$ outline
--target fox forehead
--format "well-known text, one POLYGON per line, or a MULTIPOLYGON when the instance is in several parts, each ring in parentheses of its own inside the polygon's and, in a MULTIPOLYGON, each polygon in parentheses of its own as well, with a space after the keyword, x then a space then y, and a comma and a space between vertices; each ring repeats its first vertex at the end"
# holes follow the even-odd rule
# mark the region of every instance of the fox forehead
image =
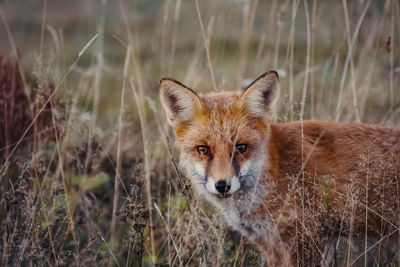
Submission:
POLYGON ((225 108, 227 109, 238 108, 240 103, 240 99, 241 93, 239 92, 230 91, 226 91, 224 92, 213 92, 206 94, 202 94, 199 96, 202 100, 206 107, 210 108, 211 109, 225 108))
POLYGON ((241 141, 245 141, 249 139, 261 139, 260 135, 265 129, 266 125, 261 121, 250 117, 247 111, 240 100, 241 95, 240 92, 219 92, 200 95, 199 96, 202 101, 202 108, 203 112, 194 116, 192 120, 186 122, 178 126, 176 130, 176 135, 179 143, 183 144, 187 144, 203 142, 203 144, 221 146, 226 142, 232 144, 241 141))

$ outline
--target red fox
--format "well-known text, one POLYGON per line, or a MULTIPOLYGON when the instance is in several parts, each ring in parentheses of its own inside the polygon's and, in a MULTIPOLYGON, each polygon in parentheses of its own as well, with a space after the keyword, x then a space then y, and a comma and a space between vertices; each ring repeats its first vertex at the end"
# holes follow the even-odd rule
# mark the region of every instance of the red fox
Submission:
POLYGON ((377 235, 381 243, 387 239, 399 237, 400 209, 400 130, 358 123, 339 123, 316 121, 281 123, 272 122, 279 94, 279 78, 276 72, 272 71, 262 75, 241 92, 216 92, 203 95, 170 78, 163 78, 160 82, 160 98, 165 109, 168 121, 174 131, 180 151, 180 163, 198 195, 213 204, 224 216, 228 225, 255 243, 265 255, 269 266, 306 266, 327 264, 325 236, 352 234, 377 235))

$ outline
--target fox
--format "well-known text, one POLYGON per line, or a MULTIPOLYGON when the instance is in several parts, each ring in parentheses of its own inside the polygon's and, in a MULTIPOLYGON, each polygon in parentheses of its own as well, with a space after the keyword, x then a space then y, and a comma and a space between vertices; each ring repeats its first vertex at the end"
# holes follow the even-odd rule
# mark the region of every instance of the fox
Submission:
MULTIPOLYGON (((241 91, 228 91, 200 94, 172 78, 164 78, 159 81, 160 99, 169 124, 173 130, 180 153, 179 164, 190 181, 198 198, 208 200, 225 219, 227 225, 255 244, 265 256, 268 266, 325 266, 332 263, 332 238, 339 235, 359 235, 377 236, 381 242, 394 238, 393 256, 399 253, 400 235, 400 129, 359 123, 344 123, 310 120, 279 123, 274 121, 280 91, 279 76, 274 70, 263 74, 241 91)), ((365 246, 365 253, 370 249, 365 246)))

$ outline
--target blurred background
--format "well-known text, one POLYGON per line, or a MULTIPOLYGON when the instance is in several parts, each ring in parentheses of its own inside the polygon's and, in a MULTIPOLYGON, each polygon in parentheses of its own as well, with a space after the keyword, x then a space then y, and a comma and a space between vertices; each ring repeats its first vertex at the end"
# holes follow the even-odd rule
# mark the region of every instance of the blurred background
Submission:
MULTIPOLYGON (((50 1, 2 0, 0 4, 1 15, 0 32, 0 171, 1 265, 160 265, 220 265, 233 266, 266 264, 263 256, 237 234, 230 231, 206 203, 199 203, 193 198, 190 186, 177 168, 178 154, 174 144, 174 137, 166 122, 158 97, 158 82, 163 77, 171 77, 200 92, 219 90, 240 90, 266 71, 277 70, 281 81, 281 93, 277 121, 282 122, 303 119, 314 119, 349 122, 361 122, 400 127, 400 6, 397 0, 375 1, 368 0, 318 1, 184 0, 56 0, 50 1)), ((357 258, 358 249, 355 245, 353 254, 343 256, 357 258)), ((371 250, 372 263, 376 254, 371 250)))

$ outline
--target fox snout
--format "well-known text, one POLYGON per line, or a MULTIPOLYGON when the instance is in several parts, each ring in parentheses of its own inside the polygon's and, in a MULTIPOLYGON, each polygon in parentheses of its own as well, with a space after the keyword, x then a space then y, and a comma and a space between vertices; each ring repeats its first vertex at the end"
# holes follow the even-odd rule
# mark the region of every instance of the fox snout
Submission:
POLYGON ((233 194, 240 189, 240 184, 239 180, 237 176, 233 176, 232 178, 228 179, 216 179, 212 177, 208 177, 207 179, 206 186, 207 191, 212 194, 220 196, 229 196, 233 194))
POLYGON ((214 159, 209 162, 207 168, 209 171, 208 173, 210 185, 214 187, 210 192, 216 194, 228 194, 233 193, 236 188, 232 188, 232 182, 236 177, 235 173, 235 169, 229 156, 229 152, 226 151, 226 155, 223 155, 223 153, 216 153, 214 159), (233 189, 231 193, 231 188, 233 189))

